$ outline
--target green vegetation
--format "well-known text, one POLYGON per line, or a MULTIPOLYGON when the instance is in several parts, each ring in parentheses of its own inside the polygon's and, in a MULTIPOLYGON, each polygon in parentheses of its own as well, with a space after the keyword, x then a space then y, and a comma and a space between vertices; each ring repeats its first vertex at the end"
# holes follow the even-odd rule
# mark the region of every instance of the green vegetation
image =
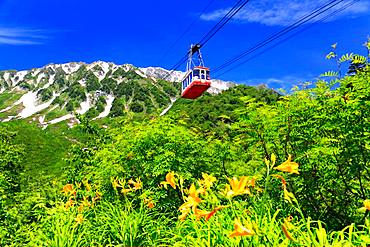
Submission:
MULTIPOLYGON (((163 85, 155 85, 150 79, 134 78, 118 85, 120 97, 113 104, 112 115, 120 117, 95 121, 88 120, 97 112, 90 112, 91 116, 79 116, 80 126, 70 129, 59 125, 44 130, 24 122, 3 123, 0 138, 0 192, 1 197, 0 245, 63 246, 261 246, 368 246, 370 242, 370 138, 370 95, 370 69, 368 58, 356 55, 337 56, 335 48, 328 58, 335 59, 342 70, 347 61, 350 67, 349 74, 341 78, 338 70, 321 75, 329 80, 319 80, 302 89, 295 88, 287 94, 279 94, 265 87, 237 86, 216 96, 206 95, 194 101, 179 99, 167 115, 161 117, 148 111, 151 105, 160 104, 152 90, 167 91, 163 85)), ((96 110, 104 103, 104 96, 99 98, 96 110)))
POLYGON ((0 94, 0 106, 9 106, 11 105, 20 99, 23 94, 24 93, 18 92, 2 92, 4 93, 0 94))

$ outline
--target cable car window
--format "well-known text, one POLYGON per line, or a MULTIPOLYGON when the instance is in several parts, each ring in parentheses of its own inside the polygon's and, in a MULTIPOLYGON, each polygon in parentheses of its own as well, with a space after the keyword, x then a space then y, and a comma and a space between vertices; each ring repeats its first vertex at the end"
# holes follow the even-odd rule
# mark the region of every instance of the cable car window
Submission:
POLYGON ((201 70, 201 79, 204 79, 202 80, 206 79, 205 70, 201 70))
POLYGON ((210 80, 211 79, 210 76, 210 71, 206 71, 206 80, 210 80))
POLYGON ((199 80, 199 72, 201 72, 197 69, 194 69, 193 72, 194 79, 196 76, 199 80))

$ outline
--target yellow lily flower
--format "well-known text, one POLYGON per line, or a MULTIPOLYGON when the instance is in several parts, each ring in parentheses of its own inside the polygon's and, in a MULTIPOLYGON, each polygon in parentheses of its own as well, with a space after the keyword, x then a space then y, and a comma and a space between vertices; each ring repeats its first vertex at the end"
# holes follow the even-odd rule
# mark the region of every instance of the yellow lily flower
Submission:
POLYGON ((200 210, 196 208, 194 210, 194 214, 197 218, 198 220, 202 218, 202 217, 206 217, 205 218, 207 222, 215 213, 216 215, 216 212, 224 208, 229 207, 227 206, 219 206, 217 207, 211 211, 210 212, 208 211, 200 210))
POLYGON ((290 240, 294 241, 294 239, 289 231, 289 230, 294 229, 294 225, 291 223, 290 222, 292 221, 292 217, 291 216, 285 219, 284 220, 284 224, 283 222, 282 228, 284 235, 290 240))
POLYGON ((255 235, 255 232, 251 229, 249 229, 243 226, 237 218, 235 218, 234 226, 234 230, 230 235, 229 237, 246 236, 251 236, 255 235))
POLYGON ((290 202, 288 203, 292 203, 292 199, 294 201, 296 201, 296 199, 293 193, 288 191, 285 187, 284 190, 284 199, 288 201, 290 202))
POLYGON ((229 181, 230 187, 228 184, 225 191, 226 197, 230 198, 236 196, 244 194, 250 194, 250 190, 248 186, 250 186, 254 187, 255 185, 255 180, 254 178, 250 180, 248 177, 242 176, 239 181, 236 177, 233 177, 233 179, 228 179, 229 181))
POLYGON ((203 210, 202 210, 195 208, 194 209, 194 215, 196 216, 197 220, 199 220, 204 217, 207 217, 211 212, 203 210))
POLYGON ((180 220, 184 220, 190 212, 191 208, 195 212, 197 206, 201 201, 201 200, 198 195, 199 195, 199 190, 196 190, 196 188, 194 184, 192 184, 188 191, 188 195, 190 196, 185 197, 184 200, 185 202, 179 207, 179 211, 182 212, 182 216, 181 214, 179 217, 180 220))
POLYGON ((74 203, 72 199, 71 198, 66 202, 65 207, 66 211, 67 210, 71 207, 73 207, 74 203))
POLYGON ((70 194, 71 195, 76 193, 74 189, 73 190, 74 186, 73 184, 67 184, 63 187, 62 192, 66 194, 70 194))
POLYGON ((142 188, 142 183, 140 179, 140 178, 135 181, 132 179, 131 178, 128 182, 128 184, 130 184, 134 186, 133 190, 138 190, 142 188))
POLYGON ((213 183, 217 181, 216 178, 211 175, 205 174, 207 173, 202 173, 202 175, 203 179, 198 182, 207 189, 211 187, 213 184, 213 183))
POLYGON ((180 221, 184 221, 189 213, 190 213, 190 208, 183 208, 183 209, 179 211, 182 213, 178 218, 180 221))
POLYGON ((112 182, 112 186, 115 190, 116 189, 119 187, 121 187, 121 186, 117 180, 115 179, 114 178, 112 182))
POLYGON ((77 224, 81 224, 83 222, 84 218, 82 214, 78 214, 76 218, 75 217, 75 222, 76 220, 77 224))
POLYGON ((228 206, 219 206, 217 207, 210 212, 206 217, 206 221, 208 221, 215 213, 216 215, 216 212, 224 208, 230 207, 228 206))
POLYGON ((122 188, 121 193, 123 194, 127 194, 127 193, 132 191, 132 189, 131 188, 125 189, 127 188, 122 188))
POLYGON ((169 172, 166 176, 166 181, 161 182, 160 184, 164 185, 165 189, 167 189, 167 185, 169 185, 174 189, 176 189, 175 177, 175 173, 173 171, 169 172))
POLYGON ((148 207, 149 208, 151 209, 154 208, 155 205, 154 204, 152 200, 150 199, 144 198, 144 202, 148 207))
POLYGON ((274 168, 275 169, 285 172, 299 174, 298 169, 299 164, 291 161, 291 156, 289 153, 288 159, 280 165, 274 168))

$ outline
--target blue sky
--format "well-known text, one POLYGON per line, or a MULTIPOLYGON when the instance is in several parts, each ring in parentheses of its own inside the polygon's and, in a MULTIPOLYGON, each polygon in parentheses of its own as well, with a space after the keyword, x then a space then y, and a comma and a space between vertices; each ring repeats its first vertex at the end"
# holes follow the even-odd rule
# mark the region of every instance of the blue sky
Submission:
MULTIPOLYGON (((20 70, 43 66, 50 63, 62 63, 74 61, 92 62, 98 60, 113 62, 119 64, 130 63, 140 67, 155 66, 170 68, 185 54, 190 44, 198 41, 226 12, 236 1, 229 0, 147 1, 118 1, 108 0, 104 1, 40 0, 0 0, 0 70, 11 69, 20 70), (195 21, 195 25, 172 49, 168 49, 190 24, 195 21), (200 13, 209 2, 213 2, 204 14, 200 13)), ((341 14, 323 23, 318 24, 236 69, 221 76, 221 79, 250 84, 266 83, 275 88, 294 84, 315 78, 324 71, 335 68, 333 63, 325 60, 325 56, 330 50, 330 45, 337 42, 339 53, 353 52, 366 53, 362 45, 370 34, 370 0, 361 0, 341 14)), ((222 64, 228 59, 246 50, 253 45, 290 24, 326 1, 320 0, 251 0, 237 16, 209 41, 202 51, 206 64, 212 69, 222 64)))

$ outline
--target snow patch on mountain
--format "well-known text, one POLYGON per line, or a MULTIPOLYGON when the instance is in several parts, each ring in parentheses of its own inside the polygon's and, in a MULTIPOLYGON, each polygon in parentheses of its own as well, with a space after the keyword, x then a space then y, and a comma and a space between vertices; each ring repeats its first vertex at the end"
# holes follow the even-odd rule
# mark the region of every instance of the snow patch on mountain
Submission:
POLYGON ((85 114, 91 107, 90 94, 86 94, 86 101, 82 102, 81 102, 80 107, 81 108, 75 111, 79 114, 85 114))
POLYGON ((62 68, 64 72, 68 75, 69 74, 75 73, 81 66, 79 63, 71 62, 72 63, 68 63, 62 64, 62 68))
POLYGON ((41 81, 44 76, 45 78, 45 74, 43 73, 39 73, 37 78, 36 81, 36 85, 38 85, 41 81))
POLYGON ((5 72, 3 76, 4 80, 7 81, 8 81, 10 77, 10 73, 9 72, 5 72))
POLYGON ((93 119, 96 119, 103 118, 108 116, 112 107, 112 104, 115 98, 114 96, 110 95, 108 95, 106 99, 106 105, 104 111, 99 114, 96 118, 93 119))
POLYGON ((162 116, 166 114, 172 107, 175 102, 176 102, 177 98, 170 98, 171 102, 169 106, 161 112, 160 116, 162 116))
POLYGON ((24 80, 24 78, 28 73, 27 69, 26 71, 21 71, 17 72, 13 78, 11 79, 12 83, 12 85, 13 87, 17 85, 20 82, 24 80))
POLYGON ((185 72, 179 71, 175 71, 169 72, 171 71, 158 67, 148 67, 146 68, 138 68, 148 77, 158 78, 161 79, 165 79, 172 82, 178 81, 182 81, 183 77, 185 76, 185 72))
POLYGON ((47 108, 51 105, 54 100, 58 95, 54 94, 52 98, 48 101, 42 104, 38 105, 37 104, 38 99, 37 96, 37 92, 28 92, 20 98, 20 100, 13 105, 16 105, 22 103, 24 107, 24 109, 17 115, 21 118, 26 118, 31 116, 34 114, 47 108))
POLYGON ((53 75, 49 77, 48 83, 43 86, 42 89, 46 89, 50 87, 54 82, 55 75, 53 75))
POLYGON ((72 114, 69 114, 65 115, 61 117, 57 118, 47 122, 49 124, 54 124, 70 119, 76 117, 72 114))

